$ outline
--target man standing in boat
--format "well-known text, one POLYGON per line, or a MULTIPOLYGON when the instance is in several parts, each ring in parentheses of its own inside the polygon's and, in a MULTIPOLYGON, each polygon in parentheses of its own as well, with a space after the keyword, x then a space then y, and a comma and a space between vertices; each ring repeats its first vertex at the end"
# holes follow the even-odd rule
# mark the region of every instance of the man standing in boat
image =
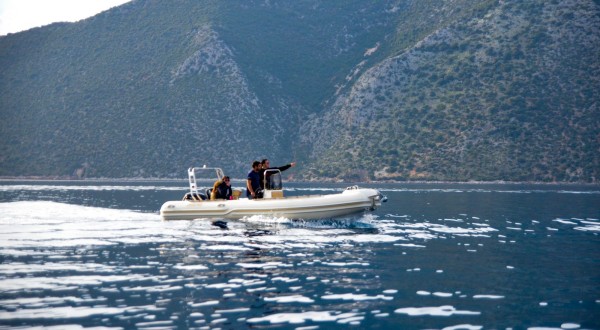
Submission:
POLYGON ((260 188, 260 175, 259 173, 261 169, 261 163, 258 161, 254 161, 252 164, 252 170, 248 173, 247 180, 247 185, 246 194, 249 199, 262 198, 262 191, 260 188))
MULTIPOLYGON (((279 167, 270 167, 270 161, 267 159, 263 159, 261 162, 261 169, 259 173, 260 186, 261 190, 264 190, 265 186, 265 171, 268 170, 278 170, 282 172, 296 165, 296 161, 289 164, 279 167)), ((269 178, 272 173, 273 172, 267 172, 266 177, 267 184, 269 182, 269 178)))

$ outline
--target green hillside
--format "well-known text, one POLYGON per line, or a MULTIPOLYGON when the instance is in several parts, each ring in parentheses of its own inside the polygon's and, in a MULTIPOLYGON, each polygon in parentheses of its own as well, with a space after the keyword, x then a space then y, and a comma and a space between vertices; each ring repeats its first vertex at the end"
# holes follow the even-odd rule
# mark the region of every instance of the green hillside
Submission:
POLYGON ((598 4, 591 2, 507 2, 469 19, 455 21, 423 39, 398 56, 386 59, 361 76, 348 92, 338 97, 330 112, 306 124, 305 128, 312 131, 305 143, 316 146, 312 151, 320 166, 311 171, 314 177, 335 176, 347 179, 413 179, 462 181, 477 180, 597 182, 600 166, 600 116, 597 92, 600 86, 600 63, 598 59, 600 41, 598 4), (318 122, 334 122, 330 127, 319 127, 318 122))
POLYGON ((600 87, 600 3, 593 1, 390 1, 165 1, 137 0, 75 24, 55 24, 0 38, 0 176, 97 177, 183 177, 188 166, 207 164, 221 167, 233 177, 243 177, 253 159, 268 157, 276 164, 296 160, 300 165, 288 174, 298 180, 479 180, 597 182, 600 173, 600 119, 598 91, 600 87))

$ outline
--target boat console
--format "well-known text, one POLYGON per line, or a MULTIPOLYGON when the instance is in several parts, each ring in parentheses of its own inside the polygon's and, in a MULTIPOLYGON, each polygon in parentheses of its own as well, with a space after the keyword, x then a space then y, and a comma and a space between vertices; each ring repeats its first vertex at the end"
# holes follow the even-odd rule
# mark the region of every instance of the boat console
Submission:
POLYGON ((267 169, 264 173, 264 177, 263 181, 264 185, 263 199, 280 198, 284 197, 282 181, 281 175, 281 171, 278 169, 267 169))

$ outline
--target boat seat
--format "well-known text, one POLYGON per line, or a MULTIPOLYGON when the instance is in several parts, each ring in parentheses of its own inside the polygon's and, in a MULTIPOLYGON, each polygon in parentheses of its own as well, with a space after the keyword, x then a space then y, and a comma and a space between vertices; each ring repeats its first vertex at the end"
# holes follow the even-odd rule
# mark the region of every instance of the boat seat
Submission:
POLYGON ((266 199, 273 198, 283 198, 284 196, 283 191, 281 190, 265 190, 264 193, 264 198, 268 198, 266 199))

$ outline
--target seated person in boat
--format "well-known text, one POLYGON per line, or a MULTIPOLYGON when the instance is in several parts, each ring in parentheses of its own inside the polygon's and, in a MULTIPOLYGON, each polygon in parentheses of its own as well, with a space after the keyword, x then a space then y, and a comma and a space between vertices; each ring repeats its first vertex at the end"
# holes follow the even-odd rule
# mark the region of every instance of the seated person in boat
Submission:
POLYGON ((211 194, 211 200, 220 199, 225 199, 227 200, 232 199, 232 191, 230 181, 230 177, 228 176, 224 176, 222 180, 220 180, 216 181, 213 187, 211 194))
MULTIPOLYGON (((264 159, 261 161, 260 180, 260 186, 264 191, 265 185, 265 171, 268 170, 278 170, 282 172, 296 165, 296 161, 289 164, 279 167, 270 167, 270 162, 268 159, 264 159)), ((266 175, 267 187, 269 182, 269 178, 273 172, 267 172, 266 175)))
POLYGON ((258 161, 254 161, 252 164, 252 170, 248 173, 247 180, 247 187, 246 194, 249 199, 260 198, 262 197, 262 190, 260 186, 260 174, 259 174, 261 167, 261 163, 258 161))

